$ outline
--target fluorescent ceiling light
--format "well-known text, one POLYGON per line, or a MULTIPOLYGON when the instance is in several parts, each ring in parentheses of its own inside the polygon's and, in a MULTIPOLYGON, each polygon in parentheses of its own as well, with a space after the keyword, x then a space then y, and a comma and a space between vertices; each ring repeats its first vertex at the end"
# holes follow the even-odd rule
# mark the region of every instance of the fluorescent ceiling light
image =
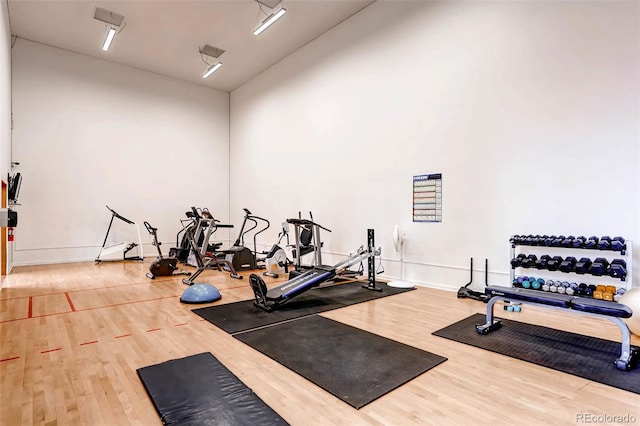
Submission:
POLYGON ((270 15, 266 18, 263 21, 259 27, 254 30, 253 34, 257 36, 261 33, 286 13, 286 9, 285 8, 281 8, 278 12, 275 13, 270 15))
POLYGON ((107 26, 107 32, 102 48, 103 51, 108 51, 118 30, 122 30, 124 27, 124 16, 102 8, 96 7, 94 14, 94 19, 104 22, 107 26))
POLYGON ((108 51, 116 33, 116 29, 113 27, 109 27, 108 33, 107 34, 103 45, 102 48, 103 51, 108 51))
POLYGON ((221 64, 223 63, 219 62, 215 64, 209 67, 209 68, 202 76, 203 80, 207 78, 216 71, 223 65, 221 64))

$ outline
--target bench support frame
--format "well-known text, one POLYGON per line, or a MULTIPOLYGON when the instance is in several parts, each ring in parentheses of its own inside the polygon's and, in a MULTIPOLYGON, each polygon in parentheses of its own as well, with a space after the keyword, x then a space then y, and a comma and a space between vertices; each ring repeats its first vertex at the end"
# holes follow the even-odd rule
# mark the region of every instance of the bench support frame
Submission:
POLYGON ((517 301, 518 303, 541 307, 560 311, 576 313, 589 316, 608 320, 617 325, 621 332, 622 337, 620 357, 615 360, 615 366, 620 370, 627 371, 633 368, 640 357, 640 353, 637 348, 631 348, 630 341, 630 332, 627 326, 620 318, 616 317, 580 311, 574 309, 558 307, 524 300, 518 300, 517 298, 494 295, 489 301, 487 306, 486 323, 481 325, 476 325, 476 329, 479 334, 485 335, 501 327, 501 321, 494 318, 494 312, 493 308, 496 302, 501 301, 506 302, 517 301))

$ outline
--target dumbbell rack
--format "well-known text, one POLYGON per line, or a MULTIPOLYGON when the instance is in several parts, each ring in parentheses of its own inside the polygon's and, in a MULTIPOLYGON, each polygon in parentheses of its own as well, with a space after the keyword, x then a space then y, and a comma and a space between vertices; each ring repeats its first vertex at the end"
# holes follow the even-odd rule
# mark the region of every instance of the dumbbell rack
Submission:
POLYGON ((516 270, 531 270, 536 272, 527 275, 543 275, 544 280, 551 279, 559 275, 570 276, 575 278, 563 280, 568 281, 583 282, 587 284, 605 284, 614 285, 618 288, 622 287, 629 291, 633 286, 633 278, 632 280, 633 268, 632 261, 633 257, 631 240, 626 240, 624 249, 619 251, 598 249, 599 248, 569 247, 560 247, 541 245, 519 244, 513 242, 513 236, 509 240, 511 260, 526 248, 527 250, 527 255, 534 254, 539 257, 546 254, 552 256, 562 256, 563 260, 567 256, 573 256, 579 259, 581 257, 588 257, 592 260, 598 257, 606 258, 610 263, 615 259, 623 259, 626 263, 626 276, 621 278, 612 277, 606 274, 599 276, 587 273, 583 274, 578 274, 574 272, 566 272, 559 270, 552 271, 547 269, 539 269, 534 266, 530 268, 526 268, 519 266, 510 268, 510 282, 513 283, 516 278, 516 270), (595 253, 595 256, 589 255, 589 253, 595 253), (549 279, 544 277, 550 275, 549 279))

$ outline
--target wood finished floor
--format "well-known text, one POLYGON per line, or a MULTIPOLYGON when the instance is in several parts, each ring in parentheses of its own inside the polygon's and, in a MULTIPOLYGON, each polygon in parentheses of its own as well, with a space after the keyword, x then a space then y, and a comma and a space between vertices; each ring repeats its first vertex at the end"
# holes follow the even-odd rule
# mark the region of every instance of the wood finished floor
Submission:
MULTIPOLYGON (((149 280, 145 277, 149 261, 96 264, 92 262, 15 268, 5 279, 0 294, 0 425, 160 425, 160 420, 136 373, 137 368, 202 352, 210 352, 292 425, 514 425, 576 425, 579 412, 597 415, 632 415, 640 425, 640 399, 638 395, 433 336, 431 332, 485 309, 484 303, 457 299, 454 293, 426 288, 325 313, 326 317, 447 357, 448 361, 361 409, 355 409, 272 360, 259 353, 192 313, 193 306, 179 304, 179 296, 185 288, 180 277, 149 280)), ((499 313, 505 317, 614 340, 620 339, 618 329, 608 322, 526 306, 521 313, 499 313)), ((219 288, 223 297, 217 304, 251 299, 247 271, 243 280, 235 280, 220 272, 210 271, 200 277, 219 288)), ((633 336, 632 344, 640 345, 640 338, 633 336)), ((268 286, 276 281, 266 278, 268 286)))

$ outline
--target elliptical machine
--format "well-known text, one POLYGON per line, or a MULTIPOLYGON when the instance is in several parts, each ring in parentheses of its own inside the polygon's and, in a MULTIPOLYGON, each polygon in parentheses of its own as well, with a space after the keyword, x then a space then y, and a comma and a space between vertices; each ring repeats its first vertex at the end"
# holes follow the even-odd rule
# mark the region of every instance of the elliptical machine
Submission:
POLYGON ((178 270, 177 263, 179 258, 173 257, 169 257, 167 258, 163 257, 162 252, 160 247, 161 243, 157 238, 157 228, 152 227, 147 221, 143 221, 148 232, 152 235, 153 239, 152 245, 156 247, 158 251, 158 256, 150 265, 149 271, 146 275, 149 279, 154 279, 158 276, 189 275, 192 273, 182 270, 178 270))
POLYGON ((218 220, 213 217, 207 208, 201 208, 191 207, 191 211, 185 212, 187 219, 181 219, 182 229, 176 234, 176 246, 170 250, 170 255, 178 258, 178 260, 184 264, 197 267, 197 263, 190 240, 191 236, 195 239, 196 245, 202 256, 207 257, 215 256, 223 243, 210 243, 210 239, 213 233, 219 228, 233 228, 233 225, 220 224, 218 220), (179 238, 182 233, 182 239, 179 238))
MULTIPOLYGON (((197 269, 190 278, 181 280, 183 283, 190 286, 193 285, 197 277, 206 270, 214 270, 222 271, 222 269, 229 271, 231 278, 242 279, 242 276, 238 274, 232 263, 220 257, 216 254, 212 254, 211 257, 203 255, 196 239, 197 227, 191 227, 187 229, 185 234, 191 246, 191 251, 195 257, 197 269)), ((215 227, 215 220, 212 216, 208 217, 201 216, 200 220, 210 221, 209 226, 215 227)), ((197 213, 195 207, 193 207, 194 213, 197 213)))
POLYGON ((226 255, 225 259, 233 265, 234 269, 239 270, 256 269, 263 265, 258 265, 258 261, 263 259, 257 259, 257 245, 256 241, 257 235, 265 231, 270 227, 270 223, 267 219, 253 215, 247 208, 243 208, 245 215, 242 225, 237 238, 231 247, 223 251, 226 255), (259 220, 267 225, 255 232, 253 236, 253 251, 245 246, 244 238, 246 234, 258 227, 259 220), (245 230, 247 222, 250 222, 254 225, 245 230))

